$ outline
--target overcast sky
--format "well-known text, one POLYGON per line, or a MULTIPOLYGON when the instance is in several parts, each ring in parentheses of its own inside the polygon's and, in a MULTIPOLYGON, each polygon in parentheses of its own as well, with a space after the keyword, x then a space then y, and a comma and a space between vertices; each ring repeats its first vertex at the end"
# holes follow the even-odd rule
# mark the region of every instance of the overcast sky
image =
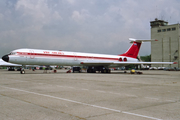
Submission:
MULTIPOLYGON (((120 54, 125 52, 129 48, 130 44, 128 38, 150 39, 150 21, 152 21, 156 18, 165 20, 169 22, 169 24, 175 24, 180 22, 180 0, 0 0, 0 57, 6 54, 15 49, 24 48, 49 49, 56 50, 61 50, 83 52, 97 53, 114 54, 120 54)), ((144 43, 141 48, 140 55, 148 55, 151 53, 151 49, 150 44, 144 43)))

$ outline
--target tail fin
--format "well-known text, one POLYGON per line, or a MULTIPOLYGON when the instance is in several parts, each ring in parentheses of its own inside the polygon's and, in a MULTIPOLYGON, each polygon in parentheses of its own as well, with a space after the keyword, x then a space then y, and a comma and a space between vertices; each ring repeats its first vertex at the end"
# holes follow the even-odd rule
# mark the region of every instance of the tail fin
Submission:
POLYGON ((158 40, 139 40, 131 38, 128 39, 132 42, 130 43, 133 43, 129 49, 123 54, 119 55, 120 56, 124 56, 133 58, 137 58, 137 56, 139 52, 142 42, 156 41, 158 40))

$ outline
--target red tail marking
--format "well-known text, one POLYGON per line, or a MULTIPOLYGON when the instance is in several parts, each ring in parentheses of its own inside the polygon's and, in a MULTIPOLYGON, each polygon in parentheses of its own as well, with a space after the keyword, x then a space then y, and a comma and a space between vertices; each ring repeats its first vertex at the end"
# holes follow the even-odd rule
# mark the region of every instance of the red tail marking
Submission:
POLYGON ((133 43, 129 49, 128 50, 128 51, 123 54, 119 55, 120 56, 124 56, 133 58, 137 58, 137 56, 139 52, 141 44, 142 43, 134 42, 133 43))

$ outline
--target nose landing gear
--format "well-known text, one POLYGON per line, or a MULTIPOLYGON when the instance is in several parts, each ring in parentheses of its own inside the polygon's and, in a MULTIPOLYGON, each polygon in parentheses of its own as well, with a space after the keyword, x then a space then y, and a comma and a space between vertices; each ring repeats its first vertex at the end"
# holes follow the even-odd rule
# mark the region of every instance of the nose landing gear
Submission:
POLYGON ((23 65, 20 71, 20 74, 25 74, 24 66, 23 65))
POLYGON ((21 74, 25 74, 25 70, 21 70, 20 72, 21 74))

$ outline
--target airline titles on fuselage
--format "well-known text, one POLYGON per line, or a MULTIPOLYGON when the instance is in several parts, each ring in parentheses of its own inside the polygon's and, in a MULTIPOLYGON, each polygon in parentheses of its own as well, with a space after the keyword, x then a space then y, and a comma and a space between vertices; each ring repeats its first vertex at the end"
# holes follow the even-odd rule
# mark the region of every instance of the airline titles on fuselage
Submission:
POLYGON ((64 55, 64 53, 62 52, 53 52, 47 51, 43 51, 44 54, 55 54, 60 55, 64 55))

